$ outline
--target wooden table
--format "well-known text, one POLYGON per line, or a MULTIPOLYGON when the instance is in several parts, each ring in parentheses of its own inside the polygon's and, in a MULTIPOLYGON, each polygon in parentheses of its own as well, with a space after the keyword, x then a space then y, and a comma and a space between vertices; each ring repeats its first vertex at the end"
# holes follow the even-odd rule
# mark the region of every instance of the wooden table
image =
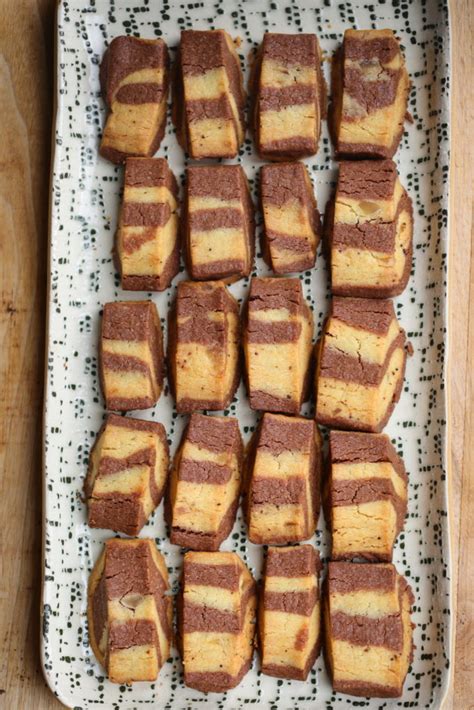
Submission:
MULTIPOLYGON (((13 710, 61 707, 46 687, 39 663, 39 611, 41 568, 41 427, 43 386, 44 330, 51 121, 52 115, 54 0, 18 0, 14 3, 0 2, 0 223, 2 231, 0 266, 1 301, 0 324, 2 351, 0 358, 0 453, 2 464, 0 499, 1 578, 0 635, 0 705, 13 710)), ((455 667, 451 689, 446 707, 461 710, 474 707, 474 442, 474 249, 472 244, 474 171, 474 85, 473 81, 474 7, 473 0, 452 0, 452 50, 453 54, 450 289, 449 397, 450 407, 450 479, 452 542, 457 578, 454 583, 457 594, 455 667)))

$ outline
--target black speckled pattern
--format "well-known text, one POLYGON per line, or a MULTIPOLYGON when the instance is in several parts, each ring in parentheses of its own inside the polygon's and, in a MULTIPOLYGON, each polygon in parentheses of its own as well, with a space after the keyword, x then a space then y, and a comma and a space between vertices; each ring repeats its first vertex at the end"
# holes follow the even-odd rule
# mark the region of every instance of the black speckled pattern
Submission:
MULTIPOLYGON (((167 4, 152 0, 64 0, 59 8, 58 47, 58 104, 52 196, 51 265, 45 432, 45 573, 42 633, 43 663, 50 686, 65 705, 77 708, 137 708, 154 704, 164 710, 203 707, 237 709, 255 705, 270 710, 300 708, 438 708, 447 685, 450 654, 450 581, 445 458, 446 429, 445 412, 446 272, 449 151, 449 37, 447 0, 381 0, 373 3, 326 0, 222 0, 167 4), (415 122, 407 126, 396 160, 415 207, 414 267, 407 290, 396 302, 396 312, 412 343, 415 354, 409 359, 403 395, 386 430, 404 459, 410 478, 408 519, 396 546, 394 562, 412 585, 416 598, 414 611, 416 652, 402 700, 364 700, 332 693, 321 656, 305 682, 285 681, 259 675, 257 662, 238 688, 226 694, 206 696, 183 686, 181 666, 175 649, 156 682, 125 687, 108 683, 89 646, 86 615, 87 578, 107 532, 89 529, 80 495, 89 452, 104 415, 97 370, 97 339, 103 302, 148 296, 121 291, 111 255, 122 183, 122 170, 98 157, 98 143, 106 112, 99 94, 99 64, 105 48, 114 36, 125 34, 166 39, 174 59, 180 29, 191 28, 224 28, 243 39, 239 51, 243 65, 265 31, 316 32, 328 59, 347 28, 393 28, 402 41, 413 85, 408 106, 415 122)), ((304 291, 314 311, 318 333, 328 306, 329 292, 325 259, 319 254, 316 268, 301 275, 304 291)), ((336 173, 326 125, 317 157, 307 160, 321 211, 336 173)), ((176 591, 182 552, 168 543, 161 504, 141 534, 154 537, 167 560, 172 588, 176 591)), ((155 408, 136 415, 164 422, 174 452, 185 420, 176 414, 167 389, 155 408)), ((241 514, 224 548, 237 550, 259 578, 263 550, 247 542, 241 514)), ((185 160, 168 119, 166 136, 160 150, 182 182, 185 160)), ((242 384, 227 414, 238 414, 246 441, 255 425, 256 416, 249 410, 242 384)), ((256 175, 260 165, 248 136, 237 160, 245 167, 256 199, 256 175)), ((167 292, 149 295, 158 306, 163 324, 181 272, 167 292)), ((313 542, 327 560, 328 534, 322 518, 313 542)), ((248 289, 248 278, 230 287, 242 303, 248 289)), ((254 273, 269 273, 259 256, 254 273)))

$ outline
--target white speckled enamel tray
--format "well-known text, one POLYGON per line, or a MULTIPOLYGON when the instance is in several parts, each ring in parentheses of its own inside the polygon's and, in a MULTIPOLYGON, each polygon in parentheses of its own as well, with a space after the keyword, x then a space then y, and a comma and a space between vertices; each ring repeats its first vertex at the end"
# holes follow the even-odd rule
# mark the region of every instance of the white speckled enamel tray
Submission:
MULTIPOLYGON (((439 708, 449 680, 451 609, 447 508, 445 390, 446 314, 446 256, 448 247, 449 97, 449 37, 447 0, 388 0, 370 4, 356 0, 208 0, 170 5, 153 0, 64 0, 58 9, 57 71, 57 111, 51 203, 50 279, 45 412, 44 531, 44 590, 42 608, 42 650, 44 670, 51 689, 65 705, 77 708, 134 708, 151 705, 178 710, 205 706, 235 710, 253 703, 267 709, 367 707, 372 709, 402 707, 439 708), (410 582, 416 597, 414 610, 416 651, 401 700, 359 700, 332 692, 321 656, 305 682, 285 681, 260 675, 257 661, 240 686, 227 694, 206 696, 185 687, 176 649, 156 682, 125 687, 108 683, 89 646, 86 615, 86 586, 90 571, 108 531, 89 530, 81 492, 89 451, 104 415, 97 370, 97 346, 101 307, 107 301, 149 296, 120 290, 111 255, 122 183, 122 170, 98 157, 98 145, 106 111, 99 92, 99 62, 111 38, 126 33, 165 38, 174 58, 181 28, 223 28, 242 38, 240 53, 243 63, 266 31, 316 32, 327 59, 348 27, 391 27, 401 39, 413 84, 409 108, 414 120, 408 125, 395 160, 415 206, 414 264, 408 288, 396 302, 396 312, 414 347, 414 356, 409 358, 402 397, 386 430, 403 456, 409 473, 409 510, 404 532, 399 536, 393 561, 410 582)), ((328 305, 329 291, 325 259, 319 254, 316 268, 301 275, 305 294, 314 310, 317 336, 328 305)), ((320 209, 324 208, 336 171, 326 125, 318 155, 308 161, 320 209)), ((167 562, 174 592, 177 588, 182 552, 167 540, 161 504, 141 534, 154 537, 167 562)), ((136 415, 164 422, 174 453, 185 419, 174 412, 172 398, 166 393, 155 408, 136 415)), ((259 578, 263 549, 248 543, 240 515, 224 548, 237 550, 259 578)), ((169 122, 160 151, 182 182, 186 162, 169 122)), ((256 422, 241 385, 228 413, 237 415, 246 440, 256 422)), ((248 138, 238 158, 253 185, 260 163, 248 138)), ((159 308, 163 325, 181 273, 167 292, 150 295, 159 308)), ((326 560, 328 535, 322 518, 313 542, 326 560)), ((248 278, 230 288, 242 302, 248 289, 248 278)), ((255 273, 268 272, 258 256, 255 273)))

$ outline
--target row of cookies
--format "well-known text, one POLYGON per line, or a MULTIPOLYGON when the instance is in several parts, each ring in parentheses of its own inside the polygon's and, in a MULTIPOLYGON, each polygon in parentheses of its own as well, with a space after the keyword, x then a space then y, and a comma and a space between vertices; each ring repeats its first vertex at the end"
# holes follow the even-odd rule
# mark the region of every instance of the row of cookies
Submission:
MULTIPOLYGON (((255 247, 255 229, 254 208, 244 170, 238 165, 190 166, 186 172, 186 186, 180 221, 178 217, 178 185, 165 159, 143 158, 127 158, 125 164, 124 191, 117 232, 115 255, 122 286, 126 290, 161 291, 167 289, 179 268, 180 241, 189 277, 195 280, 223 279, 233 281, 248 275, 253 267, 255 247)), ((261 206, 264 222, 263 252, 275 273, 282 274, 305 270, 314 266, 320 233, 320 220, 310 180, 304 164, 295 162, 263 166, 261 170, 261 206)))
MULTIPOLYGON (((394 155, 402 135, 410 83, 399 44, 391 30, 347 30, 342 45, 333 62, 331 125, 338 156, 388 158, 394 155)), ((262 158, 271 160, 292 159, 314 155, 318 148, 321 118, 326 111, 326 89, 321 70, 321 52, 315 34, 288 34, 266 33, 254 59, 250 84, 252 124, 257 151, 262 158)), ((173 119, 179 141, 192 159, 236 157, 245 136, 245 94, 242 71, 234 40, 223 30, 202 31, 186 30, 181 33, 174 74, 173 119)), ((112 41, 103 58, 100 74, 102 90, 109 112, 101 143, 101 155, 119 164, 128 156, 153 156, 159 146, 165 131, 168 92, 170 81, 168 48, 162 39, 149 40, 123 35, 112 41)))
POLYGON ((92 527, 109 529, 132 536, 138 534, 154 509, 165 499, 165 512, 171 543, 195 550, 217 551, 233 529, 241 493, 249 540, 253 543, 271 545, 301 542, 313 537, 319 517, 321 486, 326 519, 332 534, 331 559, 336 560, 362 559, 383 562, 391 561, 395 539, 403 527, 407 506, 407 476, 403 463, 386 435, 336 431, 330 431, 326 478, 322 476, 321 438, 314 420, 265 412, 245 454, 237 420, 231 417, 212 416, 194 413, 189 420, 169 473, 169 454, 165 429, 161 423, 109 414, 92 449, 84 488, 88 506, 88 523, 92 527))
MULTIPOLYGON (((385 134, 395 150, 401 135, 402 114, 398 126, 384 109, 388 105, 397 106, 400 112, 405 111, 410 84, 400 53, 391 52, 387 44, 374 37, 368 42, 375 50, 365 52, 355 43, 345 41, 337 57, 333 81, 333 125, 345 125, 351 161, 340 162, 337 192, 325 210, 326 240, 331 272, 332 308, 325 326, 317 378, 317 420, 334 428, 329 431, 329 474, 326 489, 326 514, 332 532, 331 560, 347 559, 343 575, 337 579, 330 604, 334 613, 326 620, 333 633, 351 633, 360 646, 354 647, 331 639, 331 648, 340 650, 329 664, 349 676, 337 689, 357 695, 384 696, 383 670, 387 670, 384 645, 403 643, 406 652, 400 694, 413 652, 411 613, 414 596, 403 578, 399 578, 398 601, 388 614, 387 625, 382 631, 376 621, 383 612, 379 597, 388 591, 379 575, 379 560, 388 552, 390 560, 396 535, 403 528, 408 498, 408 478, 402 461, 386 437, 337 429, 371 430, 360 413, 377 407, 373 397, 385 402, 399 398, 405 364, 405 335, 395 318, 392 301, 379 302, 339 296, 366 296, 369 283, 374 295, 389 297, 401 294, 407 284, 411 270, 413 220, 411 200, 397 177, 394 167, 382 152, 372 151, 372 162, 353 160, 361 156, 351 149, 352 136, 361 142, 385 134), (377 584, 379 592, 367 591, 362 594, 350 586, 362 574, 377 584), (339 604, 344 596, 351 599, 354 616, 349 622, 339 604), (404 616, 406 624, 401 635, 392 622, 404 616), (369 681, 372 668, 379 674, 374 685, 369 681), (373 633, 378 638, 377 649, 370 648, 373 633), (327 416, 321 417, 319 403, 322 398, 327 416), (369 120, 365 114, 365 101, 371 108, 369 120), (367 383, 377 384, 374 392, 367 383)), ((387 415, 378 420, 377 432, 384 428, 388 421, 387 415)), ((345 150, 339 133, 338 157, 344 156, 345 150)), ((329 563, 329 585, 331 581, 331 570, 338 561, 329 563)))
MULTIPOLYGON (((280 678, 305 680, 320 651, 323 626, 325 657, 335 690, 360 696, 399 697, 412 655, 412 628, 410 610, 413 599, 410 587, 392 564, 354 564, 330 561, 321 599, 319 588, 320 559, 311 545, 268 548, 262 579, 258 590, 252 575, 240 557, 234 552, 187 552, 184 556, 180 590, 177 599, 177 645, 182 659, 185 685, 203 692, 224 692, 236 686, 251 667, 256 636, 259 649, 262 673, 280 678)), ((152 540, 108 539, 91 575, 88 600, 89 635, 92 647, 112 682, 154 681, 169 656, 173 637, 173 610, 165 561, 152 540)))
MULTIPOLYGON (((186 172, 186 186, 180 221, 178 215, 178 184, 165 159, 143 158, 127 158, 125 165, 124 191, 116 238, 115 258, 124 290, 161 291, 167 288, 178 271, 181 241, 188 274, 194 280, 224 279, 229 282, 249 275, 253 267, 255 244, 254 208, 245 174, 240 165, 190 166, 186 172)), ((329 258, 332 290, 335 295, 384 298, 400 294, 405 288, 411 268, 413 219, 411 201, 400 182, 395 165, 391 160, 377 161, 340 162, 337 189, 325 215, 325 245, 329 258)), ((320 234, 320 217, 307 169, 302 162, 266 164, 260 169, 260 207, 263 218, 262 251, 265 260, 278 275, 303 271, 314 267, 320 234)))
MULTIPOLYGON (((243 346, 246 382, 250 407, 255 410, 298 414, 311 389, 311 369, 313 350, 313 314, 303 295, 299 279, 254 277, 251 282, 241 328, 238 303, 221 281, 202 282, 182 281, 178 284, 177 297, 169 315, 168 348, 168 377, 179 414, 202 410, 224 410, 230 405, 240 380, 240 341, 243 346)), ((338 428, 376 432, 384 428, 401 393, 406 359, 406 336, 398 323, 391 300, 333 297, 330 313, 317 346, 314 385, 316 396, 316 420, 321 424, 338 428)), ((100 377, 107 409, 118 412, 153 407, 162 392, 165 363, 161 325, 155 304, 150 301, 124 301, 104 304, 100 344, 100 377)))

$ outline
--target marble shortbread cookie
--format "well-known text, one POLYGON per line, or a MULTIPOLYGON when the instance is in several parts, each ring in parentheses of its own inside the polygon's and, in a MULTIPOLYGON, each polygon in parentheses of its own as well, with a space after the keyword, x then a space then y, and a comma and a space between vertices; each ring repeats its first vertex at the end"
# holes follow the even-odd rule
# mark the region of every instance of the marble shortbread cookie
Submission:
POLYGON ((284 544, 306 540, 312 536, 317 524, 320 503, 321 445, 319 431, 314 421, 300 417, 294 417, 265 413, 249 446, 246 464, 247 476, 244 505, 250 541, 257 544, 284 544))
POLYGON ((221 544, 228 536, 234 524, 240 493, 243 456, 243 446, 237 420, 229 417, 206 416, 195 412, 191 417, 174 460, 165 507, 167 520, 171 530, 170 539, 172 543, 196 550, 217 551, 221 544))
POLYGON ((398 697, 402 695, 403 686, 413 652, 413 627, 410 614, 414 599, 411 589, 402 575, 398 574, 394 566, 390 564, 357 564, 346 562, 329 562, 323 599, 326 658, 335 691, 363 697, 398 697))
POLYGON ((103 58, 100 70, 102 92, 109 111, 103 133, 100 150, 102 156, 115 163, 122 163, 127 156, 152 156, 157 150, 164 135, 165 128, 169 79, 169 63, 168 50, 164 41, 160 39, 153 40, 121 35, 112 41, 103 58))
POLYGON ((233 552, 187 552, 184 557, 183 573, 178 608, 178 631, 184 670, 184 684, 203 692, 224 692, 238 685, 250 667, 253 656, 256 614, 256 587, 253 577, 237 554, 233 552))
POLYGON ((411 199, 400 183, 395 164, 390 160, 346 162, 339 163, 339 177, 335 198, 327 211, 327 234, 330 247, 331 279, 333 295, 375 298, 386 298, 398 295, 405 289, 410 273, 412 257, 413 211, 411 199))
POLYGON ((230 404, 239 381, 239 305, 221 281, 201 282, 183 281, 178 284, 176 303, 170 314, 168 343, 169 349, 169 372, 178 412, 185 413, 197 410, 223 410, 230 404))
POLYGON ((335 560, 346 560, 361 558, 371 561, 391 562, 395 539, 403 527, 407 508, 407 476, 403 462, 386 435, 336 431, 331 431, 329 435, 329 476, 327 486, 327 515, 332 534, 332 549, 331 558, 335 560))
POLYGON ((333 113, 332 128, 338 156, 352 158, 391 158, 397 150, 402 135, 410 86, 410 82, 399 43, 392 30, 356 30, 350 29, 345 31, 343 44, 335 60, 333 70, 333 113))
POLYGON ((107 409, 123 411, 153 407, 161 394, 163 382, 164 362, 161 326, 157 309, 152 301, 130 301, 128 302, 113 302, 105 304, 103 312, 100 346, 100 379, 107 409))
POLYGON ((173 117, 179 142, 193 159, 212 158, 231 158, 236 156, 243 141, 245 129, 244 118, 245 93, 240 63, 233 40, 228 33, 223 30, 201 31, 187 30, 181 33, 181 40, 178 57, 173 102, 173 117))
POLYGON ((392 301, 387 300, 348 298, 333 297, 331 311, 324 328, 319 347, 316 375, 316 420, 321 424, 337 428, 376 432, 381 431, 387 423, 400 396, 403 384, 406 358, 405 333, 397 321, 392 301))
POLYGON ((161 291, 168 287, 179 268, 179 251, 178 184, 165 159, 143 158, 127 158, 125 166, 124 192, 116 238, 116 263, 121 276, 121 287, 126 290, 161 291))
POLYGON ((240 165, 190 166, 187 171, 187 183, 184 234, 187 268, 191 278, 196 280, 217 279, 235 280, 248 275, 252 267, 254 252, 254 210, 245 173, 240 165))
POLYGON ((88 623, 90 644, 98 661, 105 669, 109 680, 114 683, 126 684, 138 681, 154 681, 169 656, 172 634, 172 605, 169 590, 167 567, 153 540, 149 539, 132 540, 120 539, 110 539, 105 542, 104 549, 90 575, 88 591, 88 623))
POLYGON ((318 41, 314 34, 280 34, 267 32, 258 53, 254 70, 254 125, 257 151, 262 158, 271 160, 292 159, 313 155, 317 152, 320 134, 321 118, 325 111, 326 101, 326 88, 321 69, 321 54, 318 41))
POLYGON ((311 182, 306 167, 302 162, 263 165, 260 172, 260 188, 261 204, 264 222, 264 234, 263 249, 266 260, 276 274, 286 274, 310 269, 314 266, 320 235, 320 218, 311 182))
POLYGON ((300 280, 288 278, 252 278, 250 289, 243 338, 249 403, 251 408, 297 415, 308 393, 309 368, 312 349, 313 321, 312 313, 303 296, 300 280))
POLYGON ((169 454, 165 430, 162 424, 110 414, 100 431, 90 455, 88 472, 84 486, 88 507, 88 523, 90 527, 106 528, 129 535, 137 535, 161 500, 164 492, 168 472, 169 454))
POLYGON ((258 608, 259 640, 262 672, 268 675, 288 679, 305 680, 319 653, 321 640, 321 613, 319 591, 319 575, 321 568, 319 553, 310 545, 303 545, 279 548, 269 547, 265 563, 263 582, 258 608))

